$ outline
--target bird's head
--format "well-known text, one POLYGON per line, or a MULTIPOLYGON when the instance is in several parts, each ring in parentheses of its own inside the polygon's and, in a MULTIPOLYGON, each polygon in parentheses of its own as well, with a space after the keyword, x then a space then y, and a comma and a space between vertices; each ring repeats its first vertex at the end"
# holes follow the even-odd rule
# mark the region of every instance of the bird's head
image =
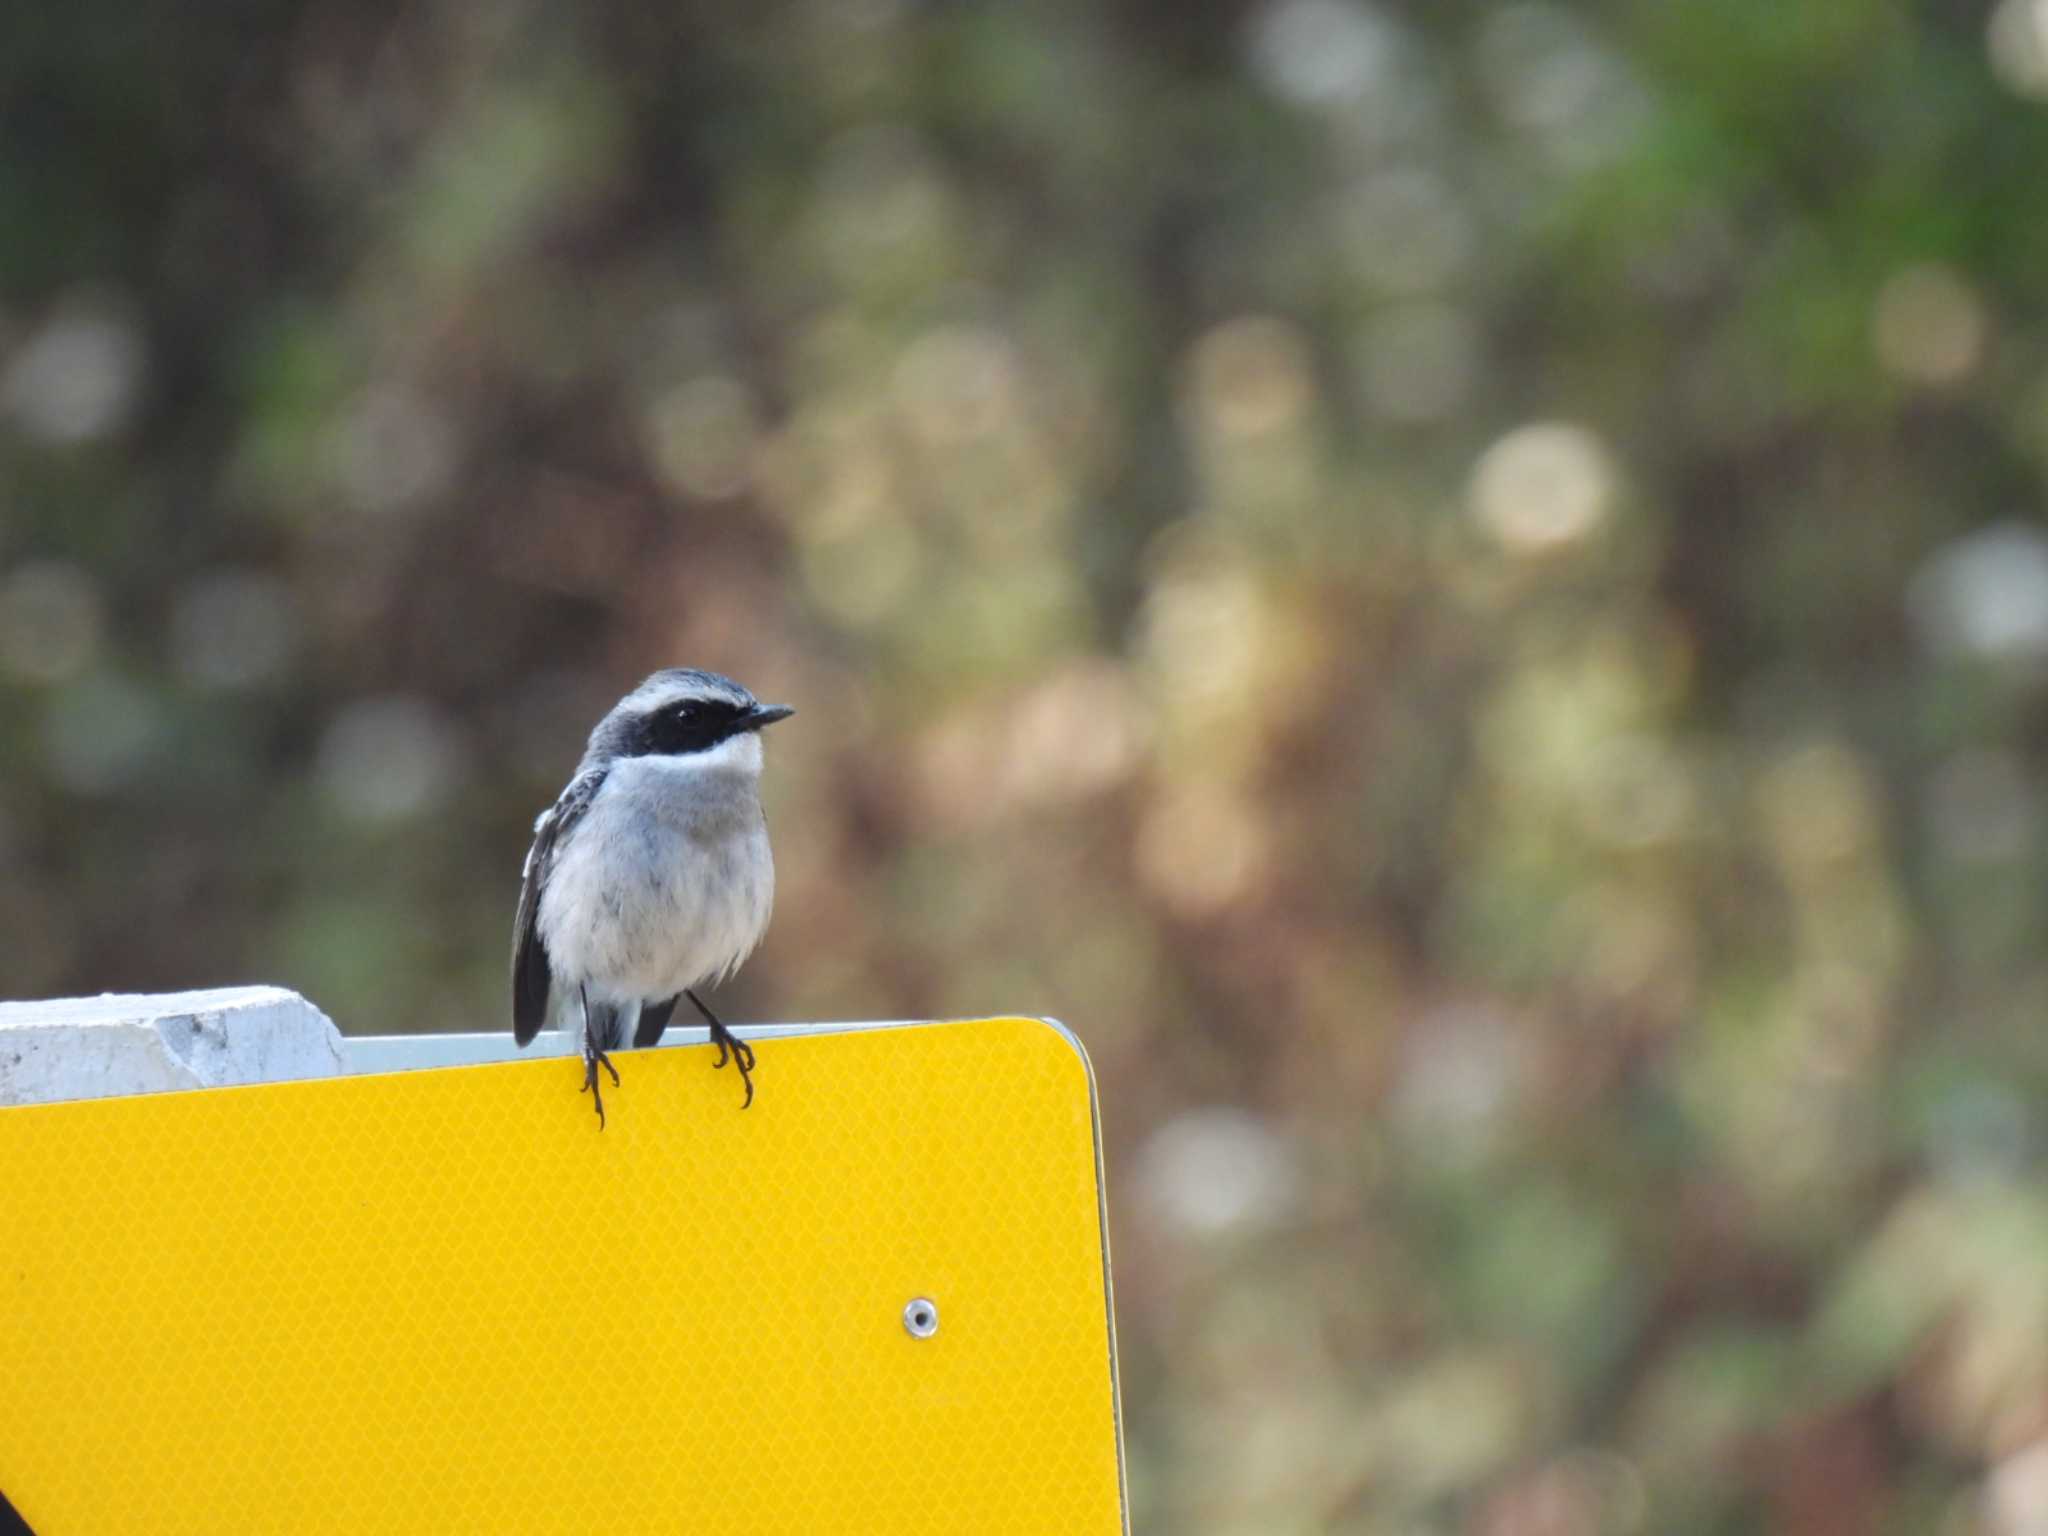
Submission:
POLYGON ((762 705, 745 687, 720 674, 694 669, 670 669, 654 673, 621 700, 593 731, 589 743, 591 756, 608 758, 665 757, 758 771, 761 759, 757 732, 795 712, 786 705, 762 705))

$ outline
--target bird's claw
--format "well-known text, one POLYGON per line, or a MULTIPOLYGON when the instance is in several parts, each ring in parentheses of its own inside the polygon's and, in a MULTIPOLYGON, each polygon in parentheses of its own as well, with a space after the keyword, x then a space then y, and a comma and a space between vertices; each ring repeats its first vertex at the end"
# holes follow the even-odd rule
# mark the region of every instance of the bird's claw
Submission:
POLYGON ((755 1053, 749 1044, 741 1040, 721 1023, 713 1021, 709 1040, 718 1047, 719 1053, 713 1069, 722 1069, 730 1058, 737 1067, 746 1088, 742 1108, 750 1107, 754 1093, 751 1073, 755 1065, 755 1053))
POLYGON ((620 1082, 620 1076, 608 1055, 602 1048, 586 1047, 585 1056, 586 1076, 582 1091, 592 1093, 595 1110, 599 1116, 601 1130, 605 1127, 606 1117, 602 1099, 598 1069, 600 1065, 609 1073, 616 1088, 620 1082))
POLYGON ((745 1087, 744 1109, 750 1107, 754 1094, 751 1073, 756 1062, 753 1048, 730 1031, 692 989, 685 989, 684 993, 709 1026, 709 1041, 718 1046, 719 1054, 713 1068, 724 1068, 729 1058, 737 1065, 745 1087))

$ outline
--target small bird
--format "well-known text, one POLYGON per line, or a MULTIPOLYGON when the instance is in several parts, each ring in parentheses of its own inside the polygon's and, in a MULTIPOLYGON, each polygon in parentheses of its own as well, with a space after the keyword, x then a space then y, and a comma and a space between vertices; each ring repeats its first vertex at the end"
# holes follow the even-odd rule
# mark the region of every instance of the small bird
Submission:
POLYGON ((726 1028, 692 989, 728 978, 757 946, 770 920, 774 883, 772 856, 759 795, 763 728, 794 713, 787 705, 761 705, 747 689, 722 675, 691 668, 654 672, 594 727, 578 769, 554 805, 538 817, 523 874, 512 956, 513 1032, 523 1048, 547 1022, 581 1022, 585 1082, 604 1126, 599 1067, 619 1081, 609 1050, 658 1043, 680 998, 686 996, 708 1022, 719 1068, 734 1060, 752 1104, 754 1051, 726 1028))

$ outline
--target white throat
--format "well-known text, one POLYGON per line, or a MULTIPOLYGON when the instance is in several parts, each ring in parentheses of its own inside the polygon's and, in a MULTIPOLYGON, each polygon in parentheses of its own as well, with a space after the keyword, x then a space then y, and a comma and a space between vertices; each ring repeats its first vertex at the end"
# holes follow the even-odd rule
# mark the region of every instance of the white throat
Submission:
POLYGON ((736 774, 758 777, 762 771, 763 759, 760 737, 756 732, 744 731, 728 737, 711 748, 701 751, 676 755, 652 754, 625 760, 666 772, 698 774, 736 774))

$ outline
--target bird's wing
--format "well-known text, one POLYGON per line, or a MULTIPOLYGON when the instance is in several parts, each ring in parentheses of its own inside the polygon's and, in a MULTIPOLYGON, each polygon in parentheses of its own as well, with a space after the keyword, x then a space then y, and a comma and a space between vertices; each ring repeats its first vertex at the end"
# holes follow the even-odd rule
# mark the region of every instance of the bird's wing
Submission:
POLYGON ((663 1035, 679 999, 678 994, 658 1002, 643 1002, 639 1016, 633 1043, 636 1048, 644 1048, 657 1044, 663 1035))
POLYGON ((512 960, 513 1026, 516 1043, 523 1047, 531 1041, 545 1022, 551 981, 550 961, 538 930, 540 897, 555 860, 556 849, 588 810, 606 775, 600 766, 577 775, 550 809, 536 820, 534 841, 527 856, 516 919, 512 960))

